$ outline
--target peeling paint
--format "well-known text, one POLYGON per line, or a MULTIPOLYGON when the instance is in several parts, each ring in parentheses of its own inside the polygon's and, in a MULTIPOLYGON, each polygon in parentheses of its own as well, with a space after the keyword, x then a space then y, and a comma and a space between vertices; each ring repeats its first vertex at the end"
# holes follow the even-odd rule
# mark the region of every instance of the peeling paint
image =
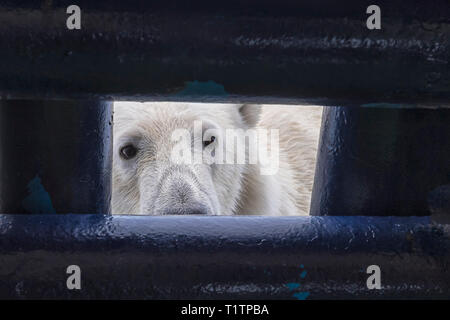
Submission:
POLYGON ((24 209, 30 213, 39 214, 55 214, 56 212, 53 206, 50 195, 45 189, 41 182, 39 175, 37 175, 28 183, 27 188, 29 194, 27 196, 22 202, 24 209))
POLYGON ((221 96, 225 96, 229 94, 225 90, 224 86, 213 81, 199 82, 201 81, 193 81, 191 82, 186 82, 185 88, 179 92, 174 95, 177 96, 194 96, 198 95, 221 96))

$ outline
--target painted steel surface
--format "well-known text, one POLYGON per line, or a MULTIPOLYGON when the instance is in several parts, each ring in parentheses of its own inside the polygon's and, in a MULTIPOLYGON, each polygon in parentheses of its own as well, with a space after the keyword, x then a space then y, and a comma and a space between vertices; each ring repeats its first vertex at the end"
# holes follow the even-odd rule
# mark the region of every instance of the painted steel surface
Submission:
POLYGON ((450 9, 446 0, 429 1, 421 0, 408 1, 396 0, 376 2, 381 9, 382 30, 369 30, 366 26, 367 8, 373 2, 352 0, 336 2, 329 0, 305 1, 284 0, 182 1, 98 1, 76 1, 81 9, 81 30, 66 29, 67 8, 74 1, 0 1, 0 93, 11 98, 30 97, 94 98, 142 100, 163 100, 288 103, 309 102, 330 105, 360 105, 365 103, 398 102, 414 105, 449 106, 450 67, 450 30, 449 23, 450 9), (203 86, 200 90, 190 90, 199 84, 203 86))
POLYGON ((160 299, 296 299, 300 293, 307 293, 307 299, 342 298, 356 299, 389 298, 448 298, 450 294, 450 237, 448 225, 432 224, 429 217, 252 217, 140 216, 62 215, 0 215, 0 298, 137 298, 160 299), (380 266, 382 290, 368 290, 366 284, 366 267, 374 264, 380 266), (73 264, 81 267, 81 290, 68 290, 66 286, 66 267, 73 264), (293 290, 294 283, 300 284, 298 288, 293 290))

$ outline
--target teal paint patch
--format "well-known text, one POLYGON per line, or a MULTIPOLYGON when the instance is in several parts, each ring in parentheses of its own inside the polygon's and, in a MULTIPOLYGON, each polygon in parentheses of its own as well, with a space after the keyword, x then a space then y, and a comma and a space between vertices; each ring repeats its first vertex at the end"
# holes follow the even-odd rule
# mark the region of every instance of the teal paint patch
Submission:
POLYGON ((22 202, 23 208, 30 213, 37 214, 57 214, 52 204, 50 196, 42 184, 38 174, 28 183, 27 188, 28 194, 26 198, 22 202))
POLYGON ((364 104, 360 105, 363 107, 372 108, 385 108, 398 109, 402 109, 415 108, 415 106, 410 104, 403 104, 385 103, 366 103, 368 104, 364 104))
MULTIPOLYGON (((292 294, 292 297, 296 298, 298 300, 305 300, 310 294, 310 293, 306 291, 298 292, 297 290, 300 288, 301 284, 296 282, 290 282, 292 283, 287 283, 286 286, 288 287, 289 291, 297 291, 292 294)), ((306 277, 307 273, 307 271, 306 270, 302 270, 300 274, 300 278, 303 279, 306 277)), ((304 269, 304 264, 300 265, 300 269, 304 269)))
POLYGON ((298 283, 287 283, 286 286, 287 286, 290 291, 291 289, 291 291, 296 289, 300 287, 300 284, 298 283))
POLYGON ((225 96, 229 94, 224 90, 224 86, 212 81, 201 82, 197 81, 190 82, 186 82, 185 88, 179 92, 174 95, 177 96, 195 96, 200 95, 200 96, 204 95, 209 96, 225 96))
POLYGON ((299 293, 294 293, 293 296, 294 297, 298 300, 307 300, 305 299, 309 296, 309 292, 297 292, 299 293))

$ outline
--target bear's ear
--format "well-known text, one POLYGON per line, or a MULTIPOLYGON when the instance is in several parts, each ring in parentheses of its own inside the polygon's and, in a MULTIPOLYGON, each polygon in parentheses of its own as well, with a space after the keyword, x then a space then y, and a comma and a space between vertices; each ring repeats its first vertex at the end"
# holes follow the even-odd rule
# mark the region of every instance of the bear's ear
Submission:
POLYGON ((243 119, 249 127, 255 127, 260 119, 261 107, 262 106, 251 104, 245 104, 240 106, 239 107, 239 112, 241 115, 243 119))

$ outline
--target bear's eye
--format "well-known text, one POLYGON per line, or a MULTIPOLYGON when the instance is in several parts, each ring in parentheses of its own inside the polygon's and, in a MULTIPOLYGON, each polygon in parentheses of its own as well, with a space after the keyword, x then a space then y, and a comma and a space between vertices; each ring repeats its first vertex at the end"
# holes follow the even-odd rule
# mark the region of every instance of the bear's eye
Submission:
POLYGON ((204 146, 205 147, 209 145, 214 142, 216 138, 214 137, 216 136, 211 136, 210 139, 203 142, 204 146))
POLYGON ((137 152, 138 151, 136 147, 132 145, 126 145, 120 149, 120 155, 123 159, 128 160, 133 158, 136 156, 137 152))

